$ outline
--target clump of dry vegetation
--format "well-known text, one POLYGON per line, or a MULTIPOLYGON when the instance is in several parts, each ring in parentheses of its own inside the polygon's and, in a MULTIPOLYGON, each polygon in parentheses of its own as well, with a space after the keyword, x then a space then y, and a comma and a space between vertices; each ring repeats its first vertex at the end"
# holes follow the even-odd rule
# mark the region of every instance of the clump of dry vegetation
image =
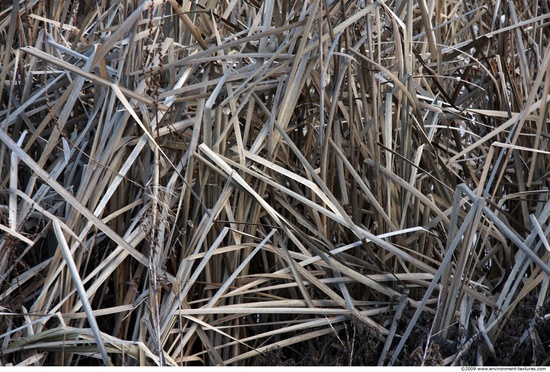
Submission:
POLYGON ((548 364, 549 360, 549 191, 550 11, 548 1, 483 1, 477 0, 409 1, 167 0, 141 1, 4 0, 0 9, 0 365, 394 365, 548 364))

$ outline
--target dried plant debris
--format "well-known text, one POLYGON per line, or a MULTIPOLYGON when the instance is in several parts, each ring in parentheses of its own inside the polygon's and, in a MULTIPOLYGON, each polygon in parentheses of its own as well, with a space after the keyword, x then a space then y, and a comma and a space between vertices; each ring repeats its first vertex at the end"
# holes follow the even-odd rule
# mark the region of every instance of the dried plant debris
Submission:
POLYGON ((119 1, 0 1, 0 365, 51 365, 184 366, 195 365, 547 365, 549 361, 549 193, 550 11, 547 2, 421 1, 274 0, 260 1, 161 0, 119 1))

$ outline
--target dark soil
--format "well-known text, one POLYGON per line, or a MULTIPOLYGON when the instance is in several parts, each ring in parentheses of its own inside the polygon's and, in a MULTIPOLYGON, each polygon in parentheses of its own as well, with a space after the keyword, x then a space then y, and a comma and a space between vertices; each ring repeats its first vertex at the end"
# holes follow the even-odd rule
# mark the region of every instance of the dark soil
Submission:
MULTIPOLYGON (((544 315, 550 313, 550 303, 546 304, 537 314, 535 310, 535 300, 524 300, 514 311, 504 324, 494 347, 495 351, 493 356, 480 334, 471 331, 459 338, 459 332, 451 332, 450 339, 444 340, 440 337, 432 337, 426 351, 427 334, 432 320, 427 317, 422 317, 413 331, 394 365, 399 366, 421 366, 424 359, 424 366, 440 366, 452 363, 458 353, 463 351, 458 365, 475 366, 480 356, 485 366, 544 366, 550 364, 550 318, 545 319, 544 315), (527 331, 528 337, 523 336, 527 331), (462 339, 464 344, 460 345, 462 339)), ((326 338, 300 343, 287 348, 270 350, 254 358, 251 363, 255 366, 377 366, 385 342, 370 329, 361 329, 352 322, 348 322, 343 330, 326 338)), ((404 317, 398 324, 397 335, 402 334, 410 321, 404 317)), ((386 365, 399 341, 396 337, 385 360, 386 365)))

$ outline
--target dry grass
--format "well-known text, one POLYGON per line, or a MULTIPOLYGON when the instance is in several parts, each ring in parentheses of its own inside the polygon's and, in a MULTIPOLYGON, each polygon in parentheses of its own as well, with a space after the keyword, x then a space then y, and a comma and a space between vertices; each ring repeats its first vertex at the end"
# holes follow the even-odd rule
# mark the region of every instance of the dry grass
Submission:
POLYGON ((211 1, 116 1, 23 0, 3 3, 0 12, 0 229, 0 365, 136 365, 363 364, 548 364, 549 260, 549 194, 550 10, 546 1, 383 1, 211 1))

